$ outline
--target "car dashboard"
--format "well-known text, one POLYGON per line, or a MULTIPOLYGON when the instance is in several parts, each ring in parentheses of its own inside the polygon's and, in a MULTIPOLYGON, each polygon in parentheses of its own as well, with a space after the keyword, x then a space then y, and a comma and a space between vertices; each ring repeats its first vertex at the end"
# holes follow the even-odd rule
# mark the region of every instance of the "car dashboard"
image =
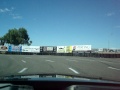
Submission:
MULTIPOLYGON (((62 78, 60 77, 62 76, 58 75, 57 74, 57 78, 55 77, 46 77, 32 78, 29 77, 31 76, 20 76, 23 78, 13 77, 1 78, 0 81, 0 90, 120 90, 120 82, 118 82, 103 80, 95 79, 81 78, 73 77, 75 78, 70 78, 70 75, 69 78, 62 78), (28 77, 30 78, 26 78, 27 77, 28 77), (60 76, 59 78, 58 76, 59 76, 60 76)), ((32 75, 31 77, 33 77, 32 75)))

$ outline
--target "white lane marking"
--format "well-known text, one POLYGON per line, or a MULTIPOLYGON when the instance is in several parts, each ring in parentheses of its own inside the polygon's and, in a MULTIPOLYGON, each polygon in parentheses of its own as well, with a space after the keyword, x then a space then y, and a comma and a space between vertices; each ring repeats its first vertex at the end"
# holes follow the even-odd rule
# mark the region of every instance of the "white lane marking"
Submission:
POLYGON ((88 60, 91 61, 96 61, 94 60, 88 60))
POLYGON ((84 59, 83 61, 96 61, 94 60, 88 60, 84 59))
POLYGON ((79 74, 79 72, 78 72, 72 68, 69 68, 70 70, 77 74, 79 74))
POLYGON ((45 60, 49 62, 53 62, 55 61, 49 60, 45 60))
POLYGON ((111 63, 115 63, 114 62, 102 61, 99 62, 111 63))
POLYGON ((49 58, 47 57, 39 57, 42 58, 49 58))
POLYGON ((96 60, 91 60, 81 59, 77 60, 80 61, 92 61, 92 62, 96 60))
POLYGON ((25 59, 24 61, 23 59, 22 62, 26 63, 25 59))
POLYGON ((24 57, 27 58, 32 58, 30 57, 24 57))
POLYGON ((74 60, 81 61, 94 61, 96 60, 92 60, 82 59, 76 59, 74 60))
POLYGON ((69 61, 73 61, 77 62, 79 61, 73 60, 67 60, 69 61))
POLYGON ((28 69, 29 68, 24 68, 17 73, 21 73, 28 69))
POLYGON ((108 67, 109 69, 120 70, 120 69, 119 69, 112 67, 108 67))

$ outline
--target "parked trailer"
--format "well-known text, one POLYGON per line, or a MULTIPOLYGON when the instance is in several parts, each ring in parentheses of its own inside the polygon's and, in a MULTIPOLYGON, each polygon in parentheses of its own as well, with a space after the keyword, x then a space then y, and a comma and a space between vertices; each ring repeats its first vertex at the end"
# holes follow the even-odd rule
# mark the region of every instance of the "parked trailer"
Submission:
POLYGON ((56 53, 57 51, 57 47, 55 46, 41 46, 40 48, 40 52, 43 54, 47 54, 56 53))
POLYGON ((57 46, 57 53, 66 53, 66 46, 57 46))
POLYGON ((10 45, 9 47, 8 45, 8 52, 22 52, 22 46, 14 46, 10 45))
POLYGON ((4 54, 8 51, 8 47, 3 45, 1 46, 0 47, 0 53, 4 54))
POLYGON ((39 53, 40 51, 40 46, 22 46, 22 52, 32 52, 39 53))
POLYGON ((8 51, 8 47, 6 46, 0 46, 0 51, 8 51))
POLYGON ((66 46, 66 53, 72 53, 73 49, 73 46, 66 46))
POLYGON ((30 54, 36 54, 40 53, 40 46, 22 46, 22 53, 27 54, 27 53, 30 54))
POLYGON ((91 50, 91 45, 73 45, 73 51, 91 51, 92 49, 91 50))
POLYGON ((18 46, 10 45, 9 47, 8 45, 8 50, 7 54, 21 54, 22 52, 22 46, 18 46))

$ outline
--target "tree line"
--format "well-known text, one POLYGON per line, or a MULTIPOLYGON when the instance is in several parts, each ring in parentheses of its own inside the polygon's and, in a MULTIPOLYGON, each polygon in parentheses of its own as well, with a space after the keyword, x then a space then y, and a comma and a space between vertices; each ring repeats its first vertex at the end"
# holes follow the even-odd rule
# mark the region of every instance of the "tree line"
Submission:
POLYGON ((25 28, 18 28, 20 29, 12 28, 14 29, 9 29, 8 31, 4 36, 0 37, 0 45, 8 44, 15 45, 21 45, 19 44, 23 45, 27 45, 30 46, 32 43, 32 41, 31 41, 27 31, 25 28))

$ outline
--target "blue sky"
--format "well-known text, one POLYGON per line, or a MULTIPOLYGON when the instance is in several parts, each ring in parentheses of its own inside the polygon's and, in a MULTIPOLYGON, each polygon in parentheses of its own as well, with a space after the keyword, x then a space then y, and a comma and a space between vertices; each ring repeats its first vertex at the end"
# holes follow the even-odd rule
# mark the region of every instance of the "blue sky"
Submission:
POLYGON ((10 29, 23 27, 27 29, 30 37, 33 42, 32 46, 33 45, 39 45, 39 46, 43 45, 47 46, 66 45, 92 45, 93 48, 107 48, 108 46, 108 40, 110 44, 110 48, 120 48, 120 0, 0 0, 0 36, 3 36, 10 29))

